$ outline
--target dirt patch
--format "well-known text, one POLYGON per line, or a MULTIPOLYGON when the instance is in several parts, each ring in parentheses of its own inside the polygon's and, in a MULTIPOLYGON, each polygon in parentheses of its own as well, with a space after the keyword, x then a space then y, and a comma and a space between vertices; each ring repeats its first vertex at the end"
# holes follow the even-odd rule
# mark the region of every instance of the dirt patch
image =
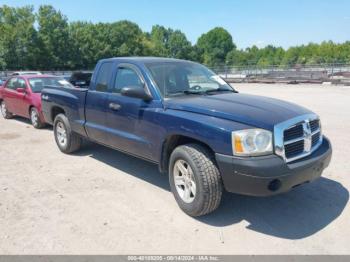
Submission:
POLYGON ((16 133, 6 133, 4 134, 0 134, 0 139, 3 140, 13 140, 18 138, 22 136, 16 133))
POLYGON ((30 138, 29 143, 34 144, 38 144, 44 142, 42 140, 38 139, 31 139, 30 138))

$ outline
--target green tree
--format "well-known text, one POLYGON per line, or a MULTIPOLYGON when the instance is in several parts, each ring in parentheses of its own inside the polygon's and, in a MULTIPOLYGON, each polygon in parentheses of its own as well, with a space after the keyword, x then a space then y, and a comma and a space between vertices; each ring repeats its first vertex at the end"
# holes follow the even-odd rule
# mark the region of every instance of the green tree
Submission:
POLYGON ((286 50, 282 48, 269 45, 263 48, 252 46, 243 50, 238 50, 232 40, 232 36, 223 28, 217 27, 202 35, 194 46, 188 40, 183 32, 158 25, 153 26, 151 32, 143 32, 136 23, 128 21, 120 21, 113 23, 68 22, 66 16, 49 5, 40 6, 39 11, 35 14, 32 6, 14 7, 3 5, 0 9, 0 69, 41 69, 45 70, 58 69, 92 69, 99 59, 117 56, 150 56, 148 55, 194 60, 213 66, 227 65, 267 67, 272 65, 285 66, 305 65, 325 63, 350 63, 350 41, 340 44, 329 41, 325 41, 319 44, 312 43, 291 47, 286 50))
POLYGON ((284 56, 282 61, 281 64, 287 66, 292 66, 297 64, 299 58, 300 48, 298 47, 291 47, 286 51, 285 56, 284 56))
POLYGON ((5 58, 5 53, 6 55, 5 49, 2 43, 0 41, 0 70, 5 70, 7 68, 7 64, 5 58))
POLYGON ((152 54, 155 56, 165 57, 169 57, 183 59, 189 59, 194 57, 194 51, 192 47, 191 42, 187 39, 185 34, 179 30, 174 30, 170 28, 166 28, 162 26, 156 25, 152 27, 152 29, 149 38, 151 42, 152 48, 152 54))
POLYGON ((210 66, 220 65, 225 63, 226 57, 229 52, 236 48, 235 44, 233 42, 232 37, 229 32, 224 29, 225 28, 217 27, 200 36, 196 44, 200 54, 200 61, 210 66))
POLYGON ((4 68, 6 66, 7 69, 29 69, 37 67, 37 53, 38 49, 37 44, 37 33, 34 27, 35 17, 32 6, 27 6, 18 8, 14 8, 5 5, 0 8, 0 51, 1 55, 0 62, 0 66, 4 68))
POLYGON ((172 31, 172 29, 169 34, 168 43, 167 47, 169 54, 170 57, 182 59, 189 59, 191 58, 192 46, 190 41, 188 41, 185 34, 179 30, 172 31))
POLYGON ((169 56, 168 46, 169 36, 169 30, 164 27, 159 25, 155 25, 154 27, 153 25, 150 35, 150 39, 152 46, 152 52, 154 56, 165 57, 169 56))
POLYGON ((75 69, 92 69, 96 63, 96 54, 97 50, 95 36, 96 29, 94 24, 85 22, 74 22, 69 25, 69 35, 72 52, 71 58, 72 62, 72 67, 75 69))
POLYGON ((42 69, 68 69, 72 67, 72 64, 70 59, 71 53, 71 47, 69 35, 69 29, 67 19, 60 11, 55 10, 52 6, 48 5, 40 6, 37 16, 39 27, 38 35, 39 39, 40 55, 39 53, 40 64, 42 69))
POLYGON ((151 47, 149 41, 146 36, 136 24, 128 21, 121 21, 114 23, 101 23, 95 24, 83 22, 75 22, 70 24, 70 36, 74 51, 73 55, 76 62, 75 68, 83 67, 92 69, 98 60, 104 58, 120 56, 136 56, 149 55, 151 47))
POLYGON ((226 59, 226 64, 232 66, 244 66, 248 64, 248 53, 242 50, 233 49, 227 54, 226 59))
POLYGON ((108 25, 109 29, 109 38, 107 38, 107 42, 111 47, 112 52, 111 56, 138 56, 143 55, 145 47, 143 46, 144 40, 144 35, 142 31, 137 24, 129 21, 121 21, 108 25))

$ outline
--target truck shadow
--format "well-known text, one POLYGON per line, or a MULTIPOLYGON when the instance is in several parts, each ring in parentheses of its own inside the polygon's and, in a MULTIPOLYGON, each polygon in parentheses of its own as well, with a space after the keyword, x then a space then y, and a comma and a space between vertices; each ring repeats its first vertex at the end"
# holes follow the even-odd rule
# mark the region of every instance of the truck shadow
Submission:
POLYGON ((145 181, 162 189, 170 192, 170 188, 167 175, 161 174, 158 169, 157 165, 143 160, 120 152, 103 146, 98 145, 94 143, 85 141, 83 146, 81 150, 74 155, 79 156, 89 156, 93 158, 117 169, 123 172, 145 181))
MULTIPOLYGON (((234 194, 224 193, 221 205, 216 211, 206 216, 195 219, 203 223, 216 227, 223 227, 238 223, 245 221, 249 224, 247 228, 261 233, 287 239, 301 239, 312 235, 323 229, 338 217, 343 211, 346 206, 349 199, 349 191, 339 183, 330 179, 325 178, 321 178, 314 182, 297 188, 285 194, 264 198, 244 196, 234 194)), ((170 189, 167 175, 160 174, 156 165, 147 162, 131 156, 97 145, 88 143, 77 155, 87 155, 124 172, 154 185, 170 193, 170 189)))
MULTIPOLYGON (((17 116, 12 116, 14 117, 6 121, 16 121, 23 124, 32 126, 30 119, 29 119, 19 116, 15 115, 17 116)), ((46 130, 53 131, 53 127, 50 125, 46 125, 40 130, 46 130)))
POLYGON ((218 227, 224 227, 244 220, 249 224, 246 228, 262 233, 286 239, 301 239, 312 235, 324 228, 339 216, 343 211, 346 206, 349 199, 349 191, 338 182, 322 177, 311 184, 306 184, 287 193, 271 197, 263 198, 244 196, 233 194, 224 194, 221 205, 217 211, 199 219, 202 222, 218 227))

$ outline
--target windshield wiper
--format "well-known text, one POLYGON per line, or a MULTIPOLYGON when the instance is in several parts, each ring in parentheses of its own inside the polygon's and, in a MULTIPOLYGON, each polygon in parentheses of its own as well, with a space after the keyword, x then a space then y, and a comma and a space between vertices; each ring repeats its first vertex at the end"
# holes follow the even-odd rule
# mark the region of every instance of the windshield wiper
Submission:
POLYGON ((189 90, 185 90, 183 91, 179 91, 175 93, 168 93, 168 96, 171 97, 177 96, 188 95, 201 95, 205 94, 205 92, 201 92, 189 90))
POLYGON ((217 92, 229 92, 236 93, 238 92, 232 89, 220 88, 216 89, 211 89, 204 92, 207 94, 209 94, 217 92))
POLYGON ((233 90, 229 89, 219 88, 218 89, 214 89, 203 91, 187 90, 186 90, 179 92, 173 94, 178 94, 195 95, 200 95, 211 94, 217 92, 227 92, 238 93, 238 92, 232 89, 233 90))
POLYGON ((200 91, 194 91, 190 90, 186 90, 182 92, 185 94, 203 94, 206 92, 200 91))

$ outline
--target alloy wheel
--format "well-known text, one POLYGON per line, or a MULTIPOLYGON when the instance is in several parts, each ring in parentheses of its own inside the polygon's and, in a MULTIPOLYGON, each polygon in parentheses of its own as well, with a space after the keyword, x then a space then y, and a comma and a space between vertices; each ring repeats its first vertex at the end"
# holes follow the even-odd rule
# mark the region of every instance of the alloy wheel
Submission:
POLYGON ((31 121, 33 125, 33 126, 37 126, 38 124, 38 122, 39 118, 37 113, 34 109, 32 110, 31 111, 31 121))
POLYGON ((56 125, 56 134, 57 140, 60 145, 60 146, 65 147, 67 143, 67 134, 66 129, 63 123, 62 122, 58 122, 56 125))
POLYGON ((182 160, 177 160, 175 163, 173 170, 173 174, 175 186, 178 194, 182 200, 186 203, 191 203, 194 201, 196 194, 196 184, 192 168, 191 167, 186 161, 182 160))
POLYGON ((1 106, 1 112, 4 118, 5 116, 6 118, 7 113, 7 109, 4 101, 3 103, 2 101, 1 106))

